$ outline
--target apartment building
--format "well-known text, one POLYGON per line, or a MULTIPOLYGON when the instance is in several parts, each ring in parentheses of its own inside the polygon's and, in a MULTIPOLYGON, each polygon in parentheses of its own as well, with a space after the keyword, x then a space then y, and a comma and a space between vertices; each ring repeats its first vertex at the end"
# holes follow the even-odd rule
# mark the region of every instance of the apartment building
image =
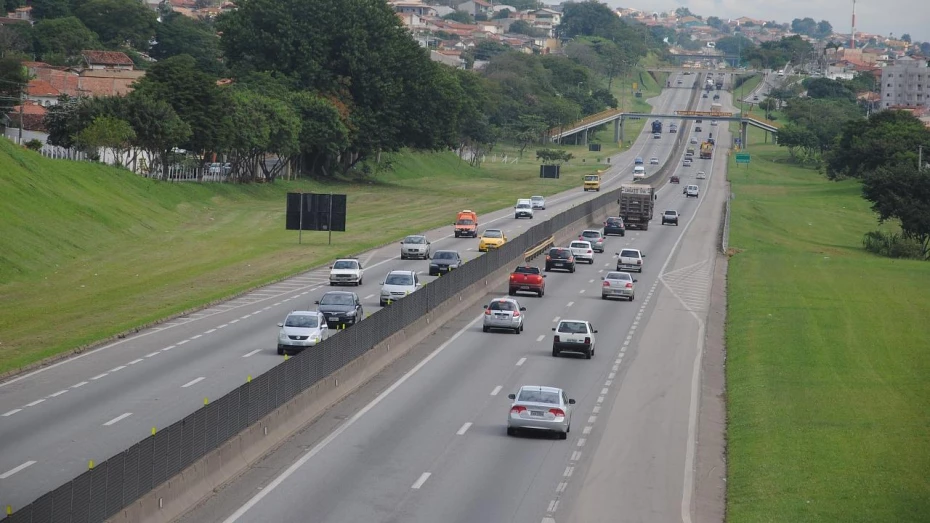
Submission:
POLYGON ((888 65, 882 69, 881 82, 881 108, 898 107, 930 107, 930 69, 924 59, 915 59, 908 57, 904 57, 895 61, 893 65, 888 65))

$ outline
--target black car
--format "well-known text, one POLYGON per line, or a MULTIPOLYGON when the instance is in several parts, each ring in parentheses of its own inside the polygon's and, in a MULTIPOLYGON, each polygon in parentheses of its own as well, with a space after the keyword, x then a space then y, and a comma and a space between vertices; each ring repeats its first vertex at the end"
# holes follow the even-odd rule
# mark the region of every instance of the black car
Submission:
POLYGON ((563 269, 573 273, 575 272, 575 259, 570 249, 566 248, 560 248, 556 247, 549 250, 546 257, 545 271, 550 271, 554 269, 563 269))
POLYGON ((620 235, 621 236, 625 236, 625 226, 622 218, 616 217, 609 217, 604 223, 603 232, 604 236, 608 236, 612 234, 620 235))
POLYGON ((694 132, 702 132, 702 128, 700 126, 696 126, 694 130, 694 132))
POLYGON ((435 252, 430 260, 429 271, 429 276, 440 275, 461 267, 463 261, 460 255, 457 251, 449 250, 441 250, 435 252))
POLYGON ((315 302, 318 306, 318 310, 325 316, 328 326, 332 328, 337 328, 342 325, 353 325, 362 319, 363 315, 363 309, 358 296, 355 292, 341 291, 329 291, 324 294, 321 299, 315 302))

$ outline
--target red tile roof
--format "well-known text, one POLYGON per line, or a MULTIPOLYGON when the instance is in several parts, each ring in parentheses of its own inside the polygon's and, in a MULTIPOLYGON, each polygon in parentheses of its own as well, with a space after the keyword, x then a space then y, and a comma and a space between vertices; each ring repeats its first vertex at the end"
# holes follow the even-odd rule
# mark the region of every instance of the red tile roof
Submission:
MULTIPOLYGON (((28 102, 22 107, 23 113, 23 130, 45 131, 44 118, 47 112, 45 108, 32 102, 28 102)), ((11 124, 18 126, 20 119, 20 106, 16 105, 7 114, 11 124)))
POLYGON ((29 96, 44 97, 56 97, 60 95, 60 91, 54 87, 47 81, 40 79, 31 79, 27 87, 27 93, 29 96))
POLYGON ((82 55, 86 62, 90 65, 121 66, 132 66, 133 62, 125 53, 116 51, 83 50, 82 55))

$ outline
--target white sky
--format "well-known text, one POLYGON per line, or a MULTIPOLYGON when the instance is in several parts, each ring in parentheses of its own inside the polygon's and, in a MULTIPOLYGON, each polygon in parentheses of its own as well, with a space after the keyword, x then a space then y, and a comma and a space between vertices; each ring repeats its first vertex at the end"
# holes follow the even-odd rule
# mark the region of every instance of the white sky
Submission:
MULTIPOLYGON (((851 24, 852 0, 650 0, 606 0, 607 5, 657 11, 673 10, 678 7, 687 7, 694 13, 704 17, 715 16, 725 19, 747 16, 752 18, 790 23, 792 19, 809 17, 819 22, 824 19, 830 22, 836 31, 849 33, 851 24)), ((857 31, 887 35, 892 32, 896 37, 908 32, 914 41, 930 41, 930 0, 861 0, 856 3, 857 31)))

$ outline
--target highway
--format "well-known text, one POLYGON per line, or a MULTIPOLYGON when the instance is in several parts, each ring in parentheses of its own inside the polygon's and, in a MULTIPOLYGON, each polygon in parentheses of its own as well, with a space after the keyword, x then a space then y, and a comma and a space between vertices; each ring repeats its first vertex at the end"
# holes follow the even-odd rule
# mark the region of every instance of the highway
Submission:
MULTIPOLYGON (((328 290, 328 269, 316 269, 190 315, 179 318, 86 353, 0 383, 0 505, 18 508, 85 471, 90 460, 100 462, 123 450, 150 434, 153 428, 162 429, 197 409, 207 399, 217 399, 252 376, 258 375, 282 361, 275 353, 276 324, 291 310, 312 307, 313 301, 328 290)), ((364 286, 347 288, 358 293, 368 314, 377 310, 379 283, 388 270, 411 269, 426 272, 427 261, 400 261, 398 244, 394 244, 360 255, 366 270, 364 286)), ((480 217, 481 228, 497 227, 511 237, 542 219, 599 193, 583 193, 580 188, 547 198, 547 211, 537 212, 536 220, 514 220, 510 208, 480 217)), ((659 141, 644 132, 629 151, 614 157, 602 187, 610 188, 631 177, 634 156, 657 156, 664 162, 673 144, 668 133, 659 141)), ((424 232, 432 241, 432 249, 457 249, 468 259, 477 256, 477 239, 453 239, 451 226, 424 232)), ((665 92, 652 102, 660 112, 684 106, 692 91, 679 89, 665 92)))
MULTIPOLYGON (((181 519, 184 523, 285 522, 541 522, 690 522, 690 504, 698 364, 722 201, 726 158, 721 147, 712 160, 695 160, 695 166, 676 168, 683 184, 661 186, 651 230, 608 238, 606 253, 596 255, 593 265, 579 265, 576 274, 549 272, 545 297, 520 297, 527 314, 523 335, 481 332, 482 308, 474 307, 461 320, 443 328, 425 360, 401 368, 345 401, 181 519), (507 396, 523 385, 561 386, 576 402, 568 441, 544 436, 506 436, 507 396), (615 266, 614 252, 624 247, 640 248, 648 257, 633 302, 600 299, 601 277, 615 266), (599 331, 594 359, 551 356, 552 328, 560 318, 590 320, 599 331), (682 215, 681 226, 661 226, 659 215, 664 209, 677 209, 682 215), (700 198, 686 199, 680 189, 689 182, 702 186, 700 198), (708 172, 707 180, 695 180, 699 169, 708 172)), ((720 143, 729 143, 726 128, 707 125, 701 136, 712 130, 720 143)), ((490 297, 507 294, 504 286, 490 297)))

